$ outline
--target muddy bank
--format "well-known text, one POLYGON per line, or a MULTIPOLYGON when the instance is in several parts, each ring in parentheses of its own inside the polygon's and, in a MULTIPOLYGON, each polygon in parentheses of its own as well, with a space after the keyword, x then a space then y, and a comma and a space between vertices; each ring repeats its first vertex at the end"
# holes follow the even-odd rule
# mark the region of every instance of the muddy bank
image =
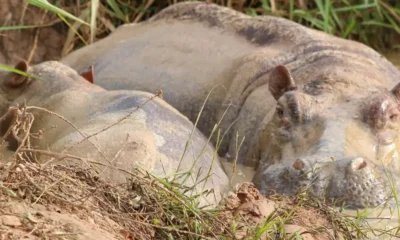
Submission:
POLYGON ((84 169, 74 168, 51 164, 41 165, 26 162, 20 159, 13 162, 0 165, 0 170, 4 173, 1 178, 3 185, 0 199, 2 228, 1 239, 131 239, 165 239, 169 236, 176 239, 253 239, 257 237, 268 238, 289 239, 296 236, 306 239, 348 239, 351 233, 345 231, 345 222, 340 224, 333 220, 341 215, 323 204, 320 205, 312 199, 291 199, 276 195, 274 199, 265 199, 252 184, 244 183, 222 203, 218 210, 202 210, 182 196, 173 192, 174 190, 163 187, 160 181, 152 178, 135 178, 127 185, 111 185, 101 181, 84 169))

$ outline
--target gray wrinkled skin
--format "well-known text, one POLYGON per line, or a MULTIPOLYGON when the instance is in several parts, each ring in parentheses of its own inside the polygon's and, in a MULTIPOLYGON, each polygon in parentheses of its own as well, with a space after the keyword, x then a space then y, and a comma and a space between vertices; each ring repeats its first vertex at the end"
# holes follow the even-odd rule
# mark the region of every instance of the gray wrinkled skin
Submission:
MULTIPOLYGON (((105 154, 106 160, 87 140, 77 145, 83 138, 81 134, 69 124, 55 116, 39 110, 34 111, 35 119, 32 131, 45 130, 41 140, 32 139, 32 145, 44 149, 59 152, 74 145, 67 153, 103 163, 107 165, 112 161, 112 166, 131 171, 138 166, 159 176, 169 175, 178 172, 187 172, 193 165, 192 176, 184 183, 189 186, 193 185, 193 181, 200 171, 199 181, 203 179, 210 170, 211 177, 197 186, 195 190, 214 190, 202 203, 216 205, 227 190, 229 182, 220 165, 219 158, 214 153, 214 149, 199 131, 195 130, 187 151, 181 163, 180 162, 186 143, 193 128, 193 124, 186 118, 160 98, 156 98, 137 110, 137 106, 143 103, 154 95, 138 91, 107 91, 86 81, 70 68, 58 62, 51 61, 30 67, 27 72, 41 79, 22 78, 26 80, 20 85, 12 87, 9 83, 10 79, 16 81, 16 74, 8 73, 3 73, 0 78, 0 112, 3 116, 9 107, 26 101, 27 105, 45 108, 58 114, 69 120, 86 136, 100 131, 116 122, 133 111, 135 111, 131 116, 114 126, 89 139, 105 154)), ((127 176, 118 171, 108 167, 100 176, 118 183, 124 182, 127 176)), ((8 127, 3 125, 2 133, 8 127)), ((93 165, 101 170, 100 166, 93 165)))
POLYGON ((365 160, 361 158, 348 158, 337 161, 313 161, 307 162, 299 160, 294 163, 283 163, 273 165, 263 171, 263 178, 257 181, 257 187, 261 189, 261 193, 267 196, 276 193, 280 193, 290 195, 305 191, 315 196, 323 197, 333 200, 335 204, 349 208, 358 208, 373 207, 386 204, 394 205, 394 191, 400 192, 400 175, 398 171, 390 166, 384 167, 365 160), (296 167, 295 164, 302 165, 296 167))
MULTIPOLYGON (((281 18, 267 16, 251 17, 217 5, 186 1, 169 7, 144 23, 123 26, 106 38, 71 54, 61 61, 82 72, 93 64, 95 71, 95 83, 107 89, 135 89, 154 92, 162 88, 167 102, 194 121, 208 93, 214 86, 218 86, 210 96, 197 128, 207 135, 221 116, 225 116, 221 124, 222 131, 234 123, 219 151, 230 159, 234 158, 240 138, 236 139, 236 132, 245 139, 238 155, 238 163, 258 167, 253 181, 261 188, 260 182, 268 178, 264 170, 276 164, 292 164, 299 159, 306 162, 333 158, 337 161, 360 158, 378 165, 386 166, 399 164, 399 133, 400 121, 399 98, 400 87, 396 85, 400 79, 400 72, 388 61, 374 50, 357 42, 345 40, 311 29, 281 18), (227 105, 231 106, 225 115, 227 105)), ((285 193, 294 192, 287 185, 285 193)), ((268 184, 279 184, 271 179, 268 184)))

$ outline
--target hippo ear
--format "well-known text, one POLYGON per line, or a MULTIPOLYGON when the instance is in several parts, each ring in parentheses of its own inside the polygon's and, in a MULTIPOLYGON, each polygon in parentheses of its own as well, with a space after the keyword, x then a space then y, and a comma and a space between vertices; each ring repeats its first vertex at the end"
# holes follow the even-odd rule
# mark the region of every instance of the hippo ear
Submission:
MULTIPOLYGON (((5 78, 4 83, 7 87, 15 88, 19 87, 25 83, 27 81, 28 77, 14 72, 10 72, 5 78)), ((27 62, 23 61, 20 61, 14 68, 22 72, 27 72, 28 68, 28 66, 27 62)))
POLYGON ((367 162, 362 157, 358 157, 351 160, 351 168, 353 172, 358 171, 366 167, 367 166, 367 162))
POLYGON ((400 100, 400 83, 398 83, 391 91, 392 93, 396 98, 400 100))
POLYGON ((296 86, 294 81, 289 70, 284 66, 283 65, 279 65, 272 70, 269 85, 269 89, 274 98, 277 100, 286 92, 288 91, 295 90, 296 86))
POLYGON ((89 82, 92 83, 94 83, 94 74, 93 65, 91 65, 88 70, 80 73, 81 76, 89 82))

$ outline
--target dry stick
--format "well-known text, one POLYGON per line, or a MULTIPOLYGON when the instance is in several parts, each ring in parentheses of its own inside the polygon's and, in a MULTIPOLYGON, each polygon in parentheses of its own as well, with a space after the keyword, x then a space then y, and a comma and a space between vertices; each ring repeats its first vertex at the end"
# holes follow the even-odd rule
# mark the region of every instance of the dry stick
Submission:
POLYGON ((0 122, 4 120, 10 114, 14 114, 15 119, 13 120, 15 121, 13 125, 7 131, 3 138, 1 145, 5 142, 5 138, 11 133, 12 133, 14 137, 18 142, 20 145, 13 155, 18 153, 19 148, 23 146, 26 141, 28 141, 28 147, 29 145, 29 134, 34 118, 35 117, 31 114, 27 114, 25 110, 21 112, 18 107, 11 107, 5 115, 0 118, 0 122), (26 133, 22 140, 18 137, 17 131, 22 129, 26 133), (17 129, 17 127, 23 125, 30 116, 31 121, 29 122, 27 127, 20 127, 20 129, 17 129), (19 117, 21 118, 23 119, 19 119, 19 117))
POLYGON ((148 0, 143 10, 144 11, 141 11, 136 17, 133 22, 136 23, 138 23, 141 19, 143 16, 145 11, 144 10, 148 9, 155 1, 156 0, 148 0))
MULTIPOLYGON (((103 163, 99 162, 92 161, 90 160, 72 155, 66 154, 60 154, 46 151, 42 150, 30 149, 24 149, 26 148, 19 150, 25 152, 30 152, 39 153, 47 156, 54 157, 59 157, 63 156, 63 158, 69 158, 82 161, 86 161, 90 163, 96 164, 104 166, 108 166, 103 163)), ((165 191, 167 191, 169 193, 178 201, 183 205, 190 209, 190 208, 185 202, 180 199, 172 192, 168 189, 165 189, 165 191)), ((136 177, 135 176, 135 175, 128 171, 124 169, 113 166, 109 166, 112 167, 112 168, 128 174, 128 175, 136 177)), ((198 217, 197 213, 194 212, 194 214, 198 217)))
MULTIPOLYGON (((27 60, 28 65, 30 63, 37 48, 38 44, 38 40, 40 32, 40 28, 37 28, 36 31, 33 45, 27 60)), ((39 25, 43 25, 45 17, 46 17, 47 11, 48 10, 45 10, 40 21, 39 25)))
MULTIPOLYGON (((96 191, 100 188, 97 186, 92 189, 88 190, 90 192, 84 196, 82 196, 78 197, 80 198, 74 197, 74 202, 78 202, 81 204, 82 204, 86 203, 90 196, 93 196, 93 193, 98 192, 96 191)), ((63 185, 69 186, 61 181, 61 180, 66 179, 70 181, 72 183, 77 181, 77 179, 72 178, 65 174, 65 175, 62 176, 62 178, 63 179, 57 180, 46 175, 44 177, 51 179, 49 180, 56 183, 60 183, 63 185)), ((66 166, 60 165, 58 166, 62 166, 64 170, 74 171, 76 169, 72 169, 66 166)), ((62 192, 65 194, 67 194, 68 193, 62 192)), ((48 190, 51 186, 47 188, 48 190)), ((32 168, 29 169, 33 170, 32 168)), ((41 169, 40 171, 42 171, 41 169)), ((61 188, 61 185, 60 186, 61 188)))
POLYGON ((48 190, 60 182, 65 179, 65 177, 61 177, 60 179, 54 182, 49 186, 46 186, 43 191, 31 205, 32 206, 36 204, 48 190))
POLYGON ((124 217, 116 216, 108 213, 104 213, 102 214, 114 217, 117 217, 121 219, 134 222, 139 224, 143 224, 143 225, 152 227, 165 230, 171 231, 175 231, 179 233, 185 234, 189 234, 195 236, 201 237, 201 239, 214 240, 214 238, 210 238, 199 234, 188 231, 182 230, 166 227, 161 226, 139 221, 135 220, 130 218, 128 219, 124 217))
POLYGON ((307 0, 299 0, 298 2, 301 9, 306 10, 307 10, 307 0))
POLYGON ((46 234, 47 236, 51 236, 52 238, 52 236, 56 237, 69 236, 73 236, 81 234, 82 233, 52 233, 50 234, 46 234))
POLYGON ((389 11, 396 20, 400 23, 400 18, 399 16, 392 8, 382 1, 378 1, 385 9, 389 11))
POLYGON ((20 21, 19 20, 19 25, 24 25, 23 22, 23 20, 25 16, 25 14, 29 4, 27 1, 24 1, 23 10, 21 14, 20 21))
POLYGON ((227 2, 227 6, 228 8, 232 8, 232 0, 228 0, 227 2))
MULTIPOLYGON (((118 151, 110 162, 111 165, 117 158, 118 158, 122 151, 125 147, 128 142, 129 138, 129 134, 128 133, 125 141, 121 148, 118 151)), ((106 168, 104 168, 99 174, 99 175, 103 175, 106 170, 106 168)))
MULTIPOLYGON (((31 128, 34 120, 34 118, 33 114, 26 115, 26 112, 24 112, 20 115, 24 114, 26 117, 29 116, 31 117, 29 122, 28 123, 28 127, 25 129, 21 129, 24 130, 26 134, 25 135, 21 141, 20 140, 19 146, 15 152, 16 153, 18 153, 20 148, 21 149, 24 145, 24 144, 28 139, 30 131, 31 128)), ((14 133, 15 129, 13 129, 17 126, 13 126, 12 131, 14 135, 14 133)), ((15 134, 14 137, 18 138, 15 134)))
POLYGON ((276 0, 272 0, 270 1, 271 7, 271 11, 272 13, 276 12, 277 8, 276 10, 276 0))
MULTIPOLYGON (((36 203, 39 199, 39 198, 45 194, 50 195, 48 196, 54 197, 59 200, 61 200, 55 196, 47 191, 53 186, 58 183, 62 181, 61 180, 65 179, 65 177, 57 181, 49 187, 47 187, 44 189, 41 188, 35 184, 34 183, 33 179, 32 179, 24 173, 25 177, 27 178, 29 182, 35 186, 41 193, 39 197, 37 199, 32 205, 36 203)), ((73 204, 73 206, 82 206, 83 203, 78 205, 69 201, 65 202, 73 204)), ((89 210, 85 207, 81 207, 83 208, 87 210, 89 210)), ((24 167, 23 165, 19 165, 20 167, 24 167)), ((24 151, 26 151, 26 149, 21 150, 24 151)), ((70 157, 72 156, 67 156, 70 157)))
POLYGON ((24 239, 30 236, 34 232, 38 229, 38 225, 35 224, 31 231, 28 233, 22 236, 21 239, 24 239))
POLYGON ((82 208, 88 211, 90 210, 85 207, 85 206, 78 205, 69 201, 59 197, 49 192, 47 192, 42 188, 35 183, 34 181, 28 174, 25 170, 25 168, 22 164, 18 164, 18 166, 21 170, 23 174, 30 184, 32 184, 35 188, 41 192, 44 192, 51 197, 60 201, 64 203, 70 204, 73 206, 82 208))
POLYGON ((54 183, 49 186, 44 188, 43 192, 41 193, 40 194, 36 199, 35 202, 32 203, 31 206, 35 205, 42 197, 48 190, 60 182, 65 179, 64 175, 62 178, 58 179, 59 180, 52 182, 54 183))
MULTIPOLYGON (((74 47, 73 44, 75 35, 77 35, 82 41, 86 46, 87 44, 85 40, 84 40, 82 36, 80 36, 76 29, 79 29, 82 24, 81 22, 77 22, 77 20, 74 24, 70 25, 66 39, 64 42, 63 47, 61 53, 61 57, 63 57, 67 55, 73 48, 74 47)), ((88 17, 90 13, 90 7, 86 8, 86 10, 85 8, 79 16, 80 19, 84 19, 88 17)))
MULTIPOLYGON (((12 127, 8 128, 7 132, 2 136, 2 140, 0 146, 4 146, 3 145, 6 141, 7 137, 12 133, 12 128, 10 128, 12 127)), ((0 122, 4 121, 11 113, 15 114, 16 109, 12 108, 13 109, 9 109, 0 119, 0 122)))
MULTIPOLYGON (((29 106, 25 108, 28 109, 26 110, 33 109, 40 110, 56 116, 58 117, 72 126, 84 139, 77 144, 81 143, 86 140, 93 146, 94 146, 97 151, 101 154, 101 156, 109 162, 110 162, 108 158, 103 154, 97 146, 86 137, 84 133, 79 130, 74 124, 62 116, 54 112, 48 110, 44 108, 32 106, 29 106)), ((75 144, 70 147, 66 149, 63 150, 66 151, 77 145, 75 144)))
POLYGON ((38 153, 46 156, 63 159, 68 158, 81 161, 99 165, 108 167, 112 167, 114 169, 118 170, 131 176, 136 177, 134 174, 124 169, 109 165, 107 165, 104 163, 94 161, 86 159, 86 158, 75 156, 76 155, 64 154, 56 153, 48 151, 43 150, 31 149, 27 148, 23 148, 19 150, 22 152, 27 152, 38 153))

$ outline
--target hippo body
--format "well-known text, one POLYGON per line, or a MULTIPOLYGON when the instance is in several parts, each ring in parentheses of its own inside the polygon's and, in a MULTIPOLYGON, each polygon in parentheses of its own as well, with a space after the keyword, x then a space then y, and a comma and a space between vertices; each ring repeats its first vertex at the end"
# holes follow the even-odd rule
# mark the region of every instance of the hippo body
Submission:
POLYGON ((307 28, 285 19, 269 16, 251 17, 217 5, 197 2, 177 3, 165 9, 146 22, 122 26, 106 38, 72 53, 61 61, 80 72, 94 65, 95 83, 107 89, 134 89, 156 92, 162 88, 166 101, 194 122, 204 101, 212 90, 197 127, 206 135, 210 133, 217 121, 223 117, 221 124, 222 133, 229 130, 219 150, 221 154, 232 160, 236 158, 239 163, 256 167, 257 171, 253 180, 258 188, 273 187, 274 181, 264 182, 267 167, 284 163, 289 166, 298 160, 312 162, 316 159, 363 159, 379 165, 397 165, 400 161, 398 150, 400 122, 399 89, 400 72, 380 54, 363 44, 338 38, 325 33, 307 28), (237 150, 244 135, 245 139, 237 155, 237 150))
MULTIPOLYGON (((29 68, 28 73, 40 79, 34 79, 28 78, 25 82, 13 88, 8 79, 13 79, 13 73, 3 78, 1 82, 2 109, 3 115, 8 106, 18 104, 22 105, 25 100, 27 105, 41 107, 58 114, 70 121, 74 126, 54 115, 38 110, 34 110, 35 120, 32 129, 33 133, 45 129, 42 139, 31 143, 43 150, 48 148, 52 151, 60 152, 67 149, 67 153, 105 164, 110 164, 124 170, 131 171, 138 166, 158 176, 169 176, 176 172, 181 173, 191 170, 192 174, 185 183, 189 186, 193 185, 198 173, 200 173, 198 181, 202 180, 209 172, 212 176, 206 181, 198 185, 198 190, 209 190, 214 189, 214 194, 209 194, 208 200, 210 204, 216 204, 227 189, 229 182, 220 165, 219 159, 214 149, 203 135, 197 130, 193 131, 186 153, 182 159, 186 142, 194 128, 191 122, 163 100, 157 97, 148 101, 154 94, 138 91, 107 91, 86 81, 73 70, 58 62, 46 62, 29 68), (98 133, 88 140, 81 142, 84 138, 81 133, 87 136, 98 133), (113 123, 118 123, 108 129, 113 123), (52 126, 57 126, 53 129, 48 129, 52 126)), ((108 169, 99 175, 118 183, 125 181, 126 175, 116 170, 108 169)))

